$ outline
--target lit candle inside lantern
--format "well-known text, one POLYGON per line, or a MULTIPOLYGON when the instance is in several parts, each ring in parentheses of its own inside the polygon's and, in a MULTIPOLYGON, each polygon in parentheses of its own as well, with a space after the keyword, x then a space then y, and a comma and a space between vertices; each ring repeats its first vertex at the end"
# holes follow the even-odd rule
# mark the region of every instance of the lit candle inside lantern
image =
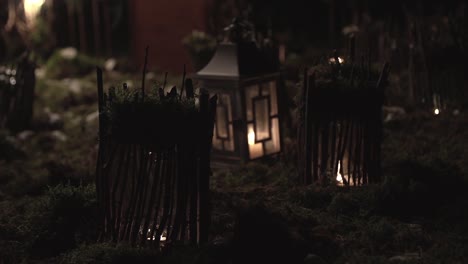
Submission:
MULTIPOLYGON (((340 64, 344 63, 344 59, 340 57, 338 57, 338 61, 340 64)), ((335 63, 335 61, 336 63, 335 58, 334 59, 333 57, 329 59, 329 63, 335 63)))
MULTIPOLYGON (((163 242, 167 240, 167 238, 165 232, 162 232, 164 233, 160 235, 160 241, 163 242)), ((148 239, 146 240, 154 240, 157 238, 154 235, 146 238, 148 239)), ((148 233, 151 233, 151 229, 148 229, 148 233)))
POLYGON ((44 4, 45 0, 24 0, 24 9, 26 18, 29 24, 34 25, 35 19, 42 5, 44 4))
POLYGON ((343 184, 343 180, 342 176, 340 172, 341 166, 341 161, 338 161, 338 168, 337 173, 336 180, 338 183, 338 185, 342 185, 343 184))
MULTIPOLYGON (((340 186, 345 186, 344 182, 344 178, 346 178, 346 181, 347 185, 351 186, 355 186, 355 183, 353 178, 347 173, 345 173, 342 175, 340 171, 341 169, 341 160, 339 160, 338 163, 338 168, 336 176, 337 185, 340 186)), ((345 157, 343 160, 343 162, 346 169, 346 164, 350 161, 345 157)))
POLYGON ((255 131, 254 133, 253 129, 250 129, 248 133, 248 144, 250 145, 254 145, 255 143, 255 131))
POLYGON ((262 143, 255 143, 255 133, 253 129, 254 128, 249 128, 247 137, 248 141, 250 158, 257 158, 262 156, 263 154, 263 150, 262 143))

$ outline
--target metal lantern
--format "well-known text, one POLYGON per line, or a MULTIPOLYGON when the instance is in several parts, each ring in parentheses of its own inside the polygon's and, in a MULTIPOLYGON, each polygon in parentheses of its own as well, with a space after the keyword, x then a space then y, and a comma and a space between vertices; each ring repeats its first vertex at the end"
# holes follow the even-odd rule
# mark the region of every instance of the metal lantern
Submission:
POLYGON ((213 137, 213 143, 214 159, 236 162, 244 162, 276 154, 281 151, 281 134, 278 101, 278 86, 280 74, 276 71, 274 63, 270 62, 268 57, 260 50, 239 21, 235 20, 233 24, 228 29, 230 36, 220 43, 211 61, 195 75, 202 87, 218 95, 218 100, 215 125, 213 137))

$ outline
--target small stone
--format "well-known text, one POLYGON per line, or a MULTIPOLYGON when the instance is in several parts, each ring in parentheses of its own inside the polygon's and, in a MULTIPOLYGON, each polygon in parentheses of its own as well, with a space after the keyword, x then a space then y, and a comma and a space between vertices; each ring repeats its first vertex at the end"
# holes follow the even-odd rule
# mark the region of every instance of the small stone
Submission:
POLYGON ((395 106, 383 106, 383 111, 387 113, 392 113, 398 115, 405 115, 406 113, 405 109, 401 107, 395 106))
POLYGON ((384 124, 385 123, 389 122, 393 120, 393 115, 394 114, 390 113, 386 115, 384 120, 384 124))
POLYGON ((69 87, 69 91, 74 94, 81 94, 82 90, 82 87, 80 81, 76 79, 72 79, 74 80, 71 80, 68 86, 69 87))
POLYGON ((147 72, 149 73, 146 73, 145 78, 147 80, 153 80, 157 78, 155 77, 157 77, 155 73, 151 72, 147 72))
POLYGON ((76 126, 83 122, 83 118, 79 116, 77 117, 75 117, 71 119, 70 123, 74 126, 76 126))
POLYGON ((34 136, 34 132, 30 130, 26 130, 21 132, 17 135, 18 140, 24 141, 31 137, 33 134, 34 136))
POLYGON ((413 261, 421 258, 420 253, 416 252, 417 253, 407 253, 403 255, 399 255, 389 258, 389 261, 403 262, 408 261, 413 261))
POLYGON ((70 60, 75 59, 78 54, 77 49, 73 47, 68 47, 60 50, 60 54, 62 58, 70 60))
POLYGON ((39 68, 35 69, 35 75, 37 78, 41 78, 45 77, 46 71, 44 68, 39 68))
POLYGON ((326 264, 327 262, 320 257, 314 254, 308 254, 304 259, 304 264, 326 264))
POLYGON ((86 120, 87 123, 91 123, 98 119, 99 115, 99 113, 100 112, 96 111, 92 113, 87 115, 85 120, 86 120))
POLYGON ((56 113, 54 113, 50 112, 48 118, 49 116, 49 122, 51 125, 55 125, 60 123, 61 121, 62 120, 60 115, 56 113))
POLYGON ((67 137, 64 133, 58 130, 53 130, 55 131, 52 131, 50 135, 55 139, 59 141, 63 142, 67 141, 68 138, 67 137))
POLYGON ((106 60, 104 64, 104 67, 106 71, 111 71, 115 70, 115 69, 117 65, 117 60, 114 58, 110 58, 106 60))
POLYGON ((401 118, 406 115, 406 112, 404 108, 396 106, 383 106, 382 108, 384 116, 385 116, 384 121, 385 123, 397 119, 401 118))

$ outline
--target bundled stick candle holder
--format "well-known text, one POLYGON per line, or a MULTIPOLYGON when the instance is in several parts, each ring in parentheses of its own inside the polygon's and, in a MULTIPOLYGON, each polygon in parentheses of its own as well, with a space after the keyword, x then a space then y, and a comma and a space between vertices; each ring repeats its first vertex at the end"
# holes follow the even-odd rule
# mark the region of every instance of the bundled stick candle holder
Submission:
POLYGON ((24 54, 15 64, 9 65, 0 65, 0 128, 6 128, 14 132, 18 132, 25 129, 29 126, 33 113, 34 93, 36 77, 35 76, 35 64, 29 58, 28 54, 24 54))
POLYGON ((299 103, 298 128, 298 165, 300 177, 303 184, 321 184, 325 185, 334 184, 342 186, 358 186, 380 181, 380 153, 382 133, 382 114, 381 109, 384 97, 384 88, 389 68, 386 63, 380 74, 371 71, 369 66, 363 64, 342 64, 336 55, 334 60, 330 60, 329 64, 314 67, 311 76, 306 68, 304 76, 302 95, 299 103))
POLYGON ((184 241, 196 244, 206 242, 208 238, 208 228, 210 223, 209 196, 210 153, 217 97, 209 97, 208 93, 202 91, 199 97, 195 97, 191 79, 184 80, 180 94, 175 87, 167 95, 162 88, 156 88, 145 92, 144 83, 141 90, 133 90, 125 85, 104 92, 101 69, 97 69, 99 104, 100 139, 96 178, 96 186, 102 221, 101 240, 159 247, 161 243, 169 243, 173 241, 184 241), (185 88, 185 97, 181 96, 185 88))

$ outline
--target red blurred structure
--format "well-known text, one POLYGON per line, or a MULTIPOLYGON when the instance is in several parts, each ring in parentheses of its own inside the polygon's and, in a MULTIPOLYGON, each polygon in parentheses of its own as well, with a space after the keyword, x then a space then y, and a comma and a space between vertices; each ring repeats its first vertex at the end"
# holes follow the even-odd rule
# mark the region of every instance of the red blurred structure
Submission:
POLYGON ((176 72, 183 72, 182 63, 187 65, 187 71, 191 72, 193 69, 189 55, 182 43, 182 39, 194 29, 206 31, 208 15, 207 13, 210 0, 190 0, 192 1, 180 0, 165 1, 157 0, 140 0, 138 1, 129 1, 129 15, 131 46, 132 62, 136 65, 143 65, 145 47, 148 45, 150 49, 148 60, 149 66, 175 73, 176 72))

